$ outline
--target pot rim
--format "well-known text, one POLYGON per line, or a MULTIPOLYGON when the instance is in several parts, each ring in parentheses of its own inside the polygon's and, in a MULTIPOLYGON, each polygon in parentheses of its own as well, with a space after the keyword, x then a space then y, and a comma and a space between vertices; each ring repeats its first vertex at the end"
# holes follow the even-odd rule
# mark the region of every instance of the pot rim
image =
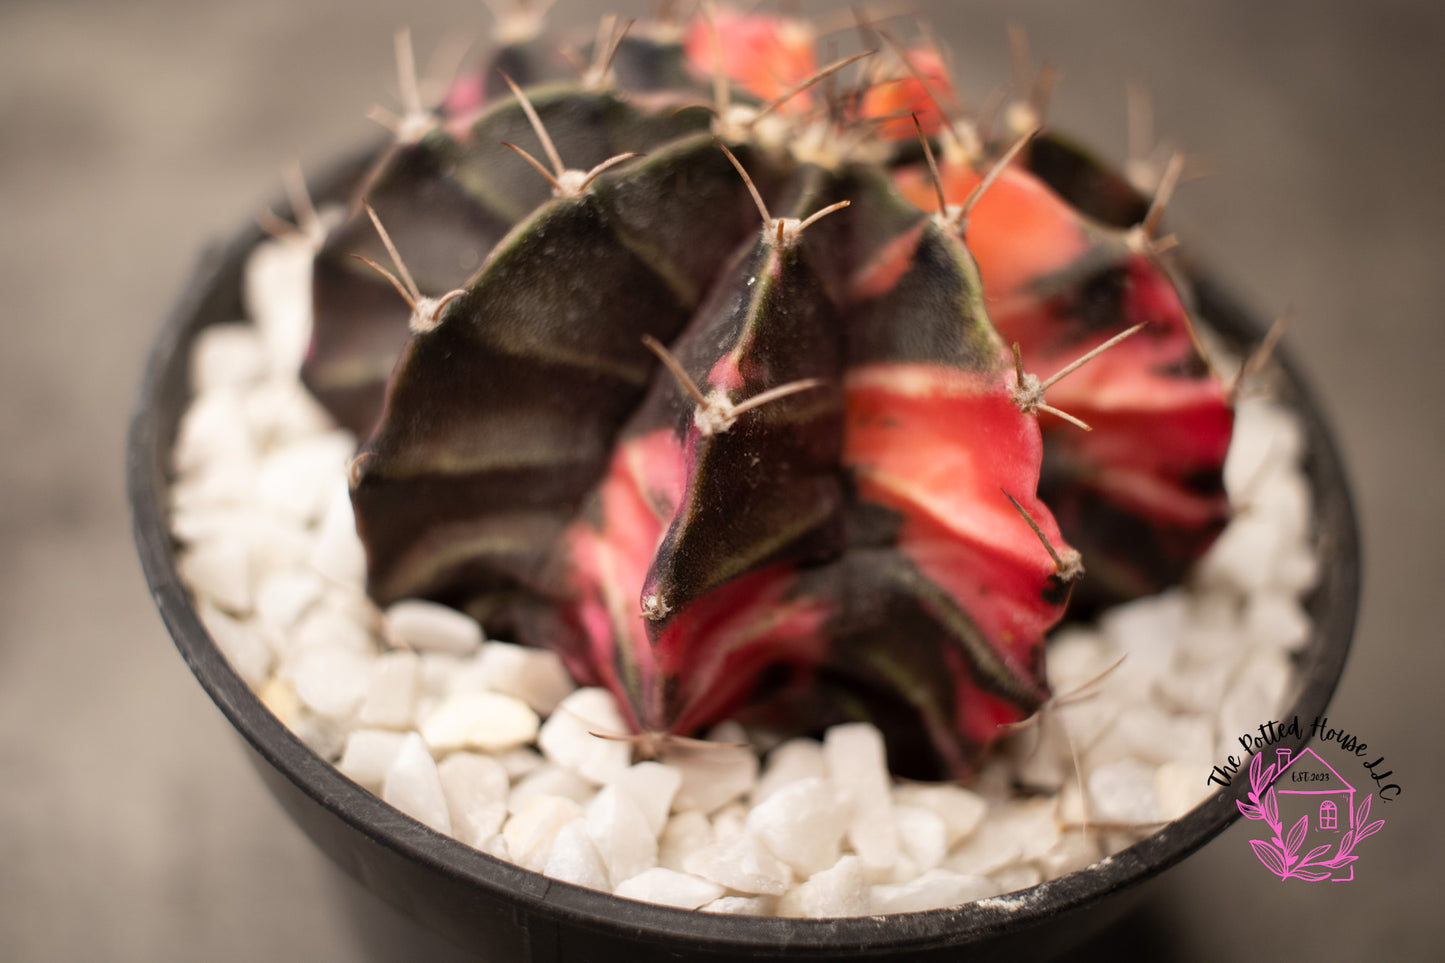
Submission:
MULTIPOLYGON (((178 420, 188 398, 189 347, 197 332, 209 322, 240 319, 240 279, 245 257, 265 235, 253 225, 229 241, 207 249, 151 349, 128 435, 126 475, 133 530, 145 578, 160 614, 184 660, 218 708, 258 754, 313 801, 371 840, 433 871, 553 921, 588 928, 644 933, 723 950, 787 947, 802 954, 844 950, 916 950, 960 946, 1027 929, 1145 881, 1192 854, 1239 818, 1233 792, 1220 789, 1185 815, 1137 843, 1086 868, 1021 891, 957 907, 881 917, 802 919, 715 914, 644 903, 554 880, 483 853, 403 815, 310 750, 266 708, 226 660, 205 629, 178 573, 167 505, 171 454, 178 420)), ((1320 403, 1287 351, 1277 351, 1274 358, 1283 376, 1281 398, 1301 419, 1307 436, 1306 469, 1311 482, 1321 575, 1306 604, 1314 624, 1293 676, 1299 693, 1283 718, 1322 714, 1340 679, 1355 626, 1360 588, 1360 546, 1353 500, 1339 453, 1320 403)), ((1261 326, 1216 284, 1196 270, 1197 315, 1236 346, 1259 340, 1261 326)), ((355 159, 340 164, 327 184, 345 184, 360 165, 355 159)))

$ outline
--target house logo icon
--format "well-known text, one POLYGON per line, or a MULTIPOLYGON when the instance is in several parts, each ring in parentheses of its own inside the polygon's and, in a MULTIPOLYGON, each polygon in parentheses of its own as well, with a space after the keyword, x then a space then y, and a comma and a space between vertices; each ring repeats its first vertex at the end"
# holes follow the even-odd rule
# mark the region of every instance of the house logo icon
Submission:
POLYGON ((1271 836, 1249 840, 1258 860, 1279 878, 1319 882, 1346 882, 1354 879, 1355 847, 1382 827, 1385 820, 1368 821, 1372 793, 1361 794, 1311 748, 1295 753, 1289 748, 1276 749, 1274 762, 1266 767, 1267 752, 1257 753, 1251 761, 1249 802, 1236 801, 1240 811, 1248 820, 1264 822, 1271 836))

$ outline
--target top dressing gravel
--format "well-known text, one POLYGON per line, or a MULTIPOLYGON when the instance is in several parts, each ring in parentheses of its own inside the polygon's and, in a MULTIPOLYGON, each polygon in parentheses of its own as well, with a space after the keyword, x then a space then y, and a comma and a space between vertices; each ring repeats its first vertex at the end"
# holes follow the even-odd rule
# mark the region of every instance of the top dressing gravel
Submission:
POLYGON ((347 467, 357 439, 334 426, 299 383, 296 373, 308 336, 312 242, 293 237, 260 244, 249 261, 245 293, 252 322, 209 327, 196 341, 191 364, 194 394, 175 445, 172 527, 182 549, 179 567, 208 629, 237 672, 308 746, 396 808, 469 846, 554 878, 639 900, 718 913, 836 917, 920 911, 1000 896, 1090 866, 1186 813, 1210 793, 1204 776, 1240 733, 1282 708, 1292 679, 1291 655, 1311 632, 1299 600, 1315 581, 1310 492, 1300 467, 1304 437, 1292 414, 1267 399, 1242 399, 1224 477, 1236 516, 1182 587, 1110 609, 1093 625, 1067 624, 1048 643, 1047 680, 1054 699, 1009 741, 972 786, 898 781, 887 772, 882 736, 869 724, 836 725, 822 736, 763 746, 733 722, 714 727, 707 745, 666 745, 657 761, 635 762, 622 716, 607 690, 574 687, 555 655, 490 639, 472 618, 430 602, 404 601, 379 611, 364 594, 365 564, 348 497, 347 467))

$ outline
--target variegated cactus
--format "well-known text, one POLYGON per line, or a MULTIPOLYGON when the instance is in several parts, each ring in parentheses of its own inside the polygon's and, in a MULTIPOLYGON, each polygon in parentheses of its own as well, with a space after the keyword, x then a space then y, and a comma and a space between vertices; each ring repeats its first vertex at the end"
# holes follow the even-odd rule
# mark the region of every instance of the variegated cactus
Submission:
POLYGON ((1044 635, 1063 615, 1075 582, 1097 600, 1142 594, 1174 581, 1215 535, 1227 511, 1219 476, 1232 422, 1225 392, 1197 355, 1180 293, 1158 263, 1149 204, 1117 177, 1055 137, 984 136, 957 109, 941 55, 928 45, 907 50, 865 25, 878 50, 820 68, 811 26, 789 17, 706 9, 692 24, 605 25, 573 70, 531 17, 504 25, 505 41, 486 68, 458 82, 434 111, 404 82, 406 114, 389 120, 398 135, 358 188, 354 211, 315 258, 314 336, 303 377, 336 417, 365 439, 352 467, 353 501, 377 601, 431 597, 474 613, 492 633, 559 651, 578 681, 610 687, 638 734, 687 735, 731 716, 808 730, 851 716, 879 723, 900 771, 968 777, 1001 731, 1045 701, 1044 635), (1090 364, 1053 384, 1062 369, 1108 345, 1090 364), (387 251, 399 276, 374 271, 387 251))

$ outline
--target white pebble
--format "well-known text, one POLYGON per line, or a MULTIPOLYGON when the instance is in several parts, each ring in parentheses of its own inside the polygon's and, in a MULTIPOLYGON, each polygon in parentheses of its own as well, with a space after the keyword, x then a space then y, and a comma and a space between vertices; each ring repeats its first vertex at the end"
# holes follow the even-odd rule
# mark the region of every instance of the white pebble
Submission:
POLYGON ((576 819, 561 828, 555 837, 543 871, 548 877, 596 890, 609 891, 610 887, 606 865, 588 833, 582 819, 576 819))
POLYGON ((383 781, 382 796, 384 801, 440 833, 451 834, 452 828, 448 807, 435 762, 420 736, 410 732, 404 737, 402 745, 383 781))
POLYGON ((1042 881, 1042 875, 1038 869, 1030 865, 1021 865, 1007 868, 998 872, 990 878, 1000 893, 1010 893, 1037 885, 1042 881))
POLYGON ((685 872, 710 880, 729 889, 748 894, 782 895, 793 881, 793 874, 787 865, 775 857, 753 836, 745 832, 733 840, 712 844, 688 856, 682 864, 685 872))
POLYGON ((379 656, 372 665, 368 687, 359 712, 358 721, 363 725, 382 728, 403 729, 413 726, 413 711, 416 699, 419 664, 415 654, 407 652, 391 652, 379 656))
POLYGON ((795 738, 782 743, 768 753, 765 766, 751 797, 755 806, 786 785, 803 779, 826 777, 827 769, 821 743, 813 739, 795 738))
POLYGON ((545 761, 539 753, 529 747, 524 747, 496 754, 495 757, 513 781, 519 780, 544 765, 545 761))
POLYGON ((250 554, 245 543, 217 540, 196 546, 184 552, 178 562, 178 570, 182 578, 197 595, 221 609, 233 614, 244 615, 251 613, 253 603, 250 554))
POLYGON ((1161 818, 1172 820, 1180 818, 1210 794, 1210 785, 1199 776, 1200 769, 1194 764, 1170 762, 1159 767, 1155 773, 1155 790, 1159 802, 1161 818))
POLYGON ((243 389, 261 378, 267 367, 266 358, 256 328, 250 324, 238 323, 211 324, 198 333, 191 347, 190 370, 192 389, 199 394, 213 391, 243 389))
POLYGON ((871 893, 864 868, 857 856, 851 854, 842 857, 832 866, 817 873, 785 894, 779 902, 778 915, 810 918, 831 918, 866 916, 871 911, 871 893))
POLYGON ((507 803, 509 810, 515 813, 525 808, 533 799, 544 796, 557 796, 572 799, 580 804, 585 803, 595 795, 597 787, 571 770, 554 765, 543 763, 528 773, 518 781, 508 797, 507 803))
POLYGON ((748 794, 756 784, 758 765, 757 755, 750 746, 713 745, 704 747, 688 748, 668 753, 665 758, 668 764, 678 770, 682 778, 673 806, 679 810, 694 810, 710 813, 748 794))
POLYGON ((1149 823, 1160 819, 1161 810, 1154 782, 1154 768, 1134 760, 1124 760, 1101 766, 1088 774, 1087 783, 1093 819, 1105 822, 1130 823, 1149 823))
POLYGON ((1282 532, 1270 518, 1257 513, 1246 513, 1235 518, 1201 559, 1196 568, 1197 578, 1206 586, 1220 585, 1246 592, 1268 584, 1272 579, 1277 560, 1282 556, 1282 532))
POLYGON ((1054 848, 1039 860, 1040 867, 1049 879, 1087 868, 1097 862, 1101 854, 1093 834, 1087 835, 1079 829, 1071 829, 1060 838, 1054 848))
MULTIPOLYGON (((295 380, 281 380, 273 379, 255 385, 246 394, 243 400, 244 417, 257 447, 261 450, 335 430, 331 418, 310 393, 295 380)), ((349 448, 354 451, 356 447, 355 440, 348 432, 349 448)))
MULTIPOLYGON (((835 864, 839 858, 841 841, 849 826, 852 814, 851 802, 827 779, 813 777, 787 784, 754 807, 746 818, 746 829, 759 839, 773 854, 785 862, 801 877, 809 877, 835 864)), ((940 847, 942 838, 942 824, 938 822, 940 847)))
POLYGON ((373 792, 379 792, 387 774, 399 755, 406 736, 400 732, 372 729, 355 729, 347 737, 344 750, 337 767, 347 776, 373 792))
POLYGON ((630 796, 645 816, 654 836, 660 835, 666 825, 668 814, 682 782, 682 773, 675 768, 655 761, 643 761, 623 770, 610 784, 630 796))
POLYGON ((310 611, 299 621, 291 635, 292 642, 289 654, 298 655, 307 651, 341 649, 360 655, 375 655, 376 648, 372 633, 350 613, 329 605, 322 605, 310 611))
POLYGON ((1312 497, 1308 481, 1302 474, 1282 471, 1271 476, 1266 485, 1262 485, 1251 500, 1247 510, 1269 520, 1279 533, 1281 547, 1303 543, 1309 538, 1312 513, 1312 497))
POLYGON ((1179 668, 1156 681, 1155 688, 1162 706, 1175 712, 1213 715, 1222 700, 1232 667, 1227 664, 1212 663, 1179 668))
POLYGON ((1039 858, 1056 844, 1060 836, 1057 801, 1047 796, 1030 799, 1013 800, 1000 805, 994 814, 999 833, 1016 841, 1022 859, 1029 860, 1039 858))
POLYGON ((288 630, 313 606, 321 599, 324 587, 321 578, 312 571, 296 569, 283 569, 270 572, 261 577, 255 593, 255 617, 264 625, 276 631, 288 630))
POLYGON ((302 523, 276 515, 256 513, 245 519, 245 528, 234 533, 235 537, 247 546, 253 571, 258 573, 286 569, 301 568, 307 566, 315 545, 315 537, 302 523))
POLYGON ((714 812, 711 817, 712 834, 715 843, 729 842, 741 836, 746 829, 748 809, 738 800, 714 812))
POLYGON ((343 648, 326 646, 312 648, 300 654, 291 670, 292 680, 302 702, 319 714, 337 720, 344 720, 355 712, 365 695, 369 680, 372 659, 343 648))
POLYGON ((658 864, 669 869, 681 870, 689 856, 714 843, 712 826, 705 815, 693 810, 679 812, 669 820, 659 839, 658 864))
POLYGON ((1191 759, 1205 771, 1209 769, 1213 748, 1211 726, 1203 719, 1175 716, 1152 704, 1140 704, 1127 707, 1121 711, 1117 724, 1087 753, 1086 764, 1094 766, 1127 758, 1133 758, 1156 766, 1177 759, 1191 759))
POLYGON ((1231 667, 1244 652, 1244 639, 1240 619, 1240 599, 1236 590, 1215 588, 1197 595, 1191 604, 1191 622, 1186 626, 1178 655, 1177 669, 1207 668, 1222 666, 1231 667))
POLYGON ((289 680, 273 675, 262 684, 257 693, 259 698, 269 711, 284 724, 291 726, 293 721, 302 708, 299 698, 289 680))
MULTIPOLYGON (((1067 733, 1077 751, 1085 752, 1107 735, 1115 725, 1122 710, 1121 699, 1092 698, 1075 701, 1059 706, 1056 710, 1055 717, 1067 733)), ((1061 740, 1063 748, 1067 749, 1067 743, 1061 740)))
POLYGON ((333 491, 321 521, 315 543, 308 560, 310 567, 325 578, 340 585, 357 586, 364 584, 366 575, 366 558, 365 549, 356 531, 354 514, 350 501, 349 492, 343 478, 333 491))
POLYGON ((512 861, 526 869, 541 873, 547 864, 555 838, 562 828, 582 815, 582 808, 574 801, 563 797, 543 796, 531 800, 527 806, 508 820, 502 834, 512 861))
POLYGON ((1292 652, 1300 649, 1309 638, 1312 627, 1311 619, 1292 595, 1270 591, 1252 593, 1244 609, 1243 627, 1250 644, 1261 648, 1278 647, 1292 652))
POLYGON ((326 510, 336 489, 338 468, 343 470, 354 450, 354 439, 348 432, 334 431, 293 441, 266 454, 261 460, 257 484, 257 500, 270 513, 308 523, 319 521, 326 510))
POLYGON ((1061 827, 1067 831, 1072 827, 1092 821, 1093 817, 1086 800, 1085 791, 1078 781, 1072 780, 1062 787, 1057 797, 1057 813, 1061 827))
POLYGON ((1278 404, 1265 400, 1247 399, 1236 405, 1236 417, 1229 450, 1224 464, 1224 481, 1233 501, 1250 497, 1265 478, 1297 463, 1304 446, 1302 430, 1297 419, 1278 404))
POLYGON ((711 728, 706 734, 706 740, 716 743, 732 743, 741 746, 750 742, 746 729, 738 722, 734 720, 724 720, 711 728))
POLYGON ((495 835, 472 844, 474 848, 481 852, 507 862, 514 862, 504 836, 499 833, 495 835))
POLYGON ((1072 761, 1065 724, 1058 713, 1049 709, 1040 714, 1026 731, 1016 734, 1004 743, 1006 757, 1012 764, 1017 784, 1038 791, 1057 791, 1073 774, 1072 761))
POLYGON ((824 752, 830 778, 836 787, 852 799, 853 810, 847 836, 854 850, 870 870, 888 869, 898 860, 899 852, 896 823, 893 818, 889 778, 881 732, 867 723, 851 723, 828 728, 824 740, 824 752))
POLYGON ((614 886, 656 865, 658 852, 657 840, 643 812, 634 800, 615 786, 609 786, 602 789, 587 805, 585 811, 586 830, 602 858, 614 886))
POLYGON ((963 875, 984 877, 1021 860, 1023 853, 1023 841, 1010 829, 989 818, 984 821, 973 834, 949 853, 944 862, 946 868, 963 875))
POLYGON ((1091 627, 1069 626, 1062 629, 1050 640, 1046 652, 1045 669, 1049 686, 1053 692, 1067 692, 1077 689, 1099 676, 1119 657, 1117 653, 1111 653, 1102 635, 1091 627))
POLYGON ((899 840, 904 854, 920 872, 939 866, 947 852, 947 831, 943 820, 934 812, 926 808, 915 806, 903 805, 893 807, 899 840))
POLYGON ((385 626, 384 633, 394 644, 420 651, 442 653, 462 657, 472 655, 481 647, 483 636, 481 625, 466 614, 438 603, 415 599, 409 599, 395 603, 386 609, 384 615, 385 626))
POLYGON ((553 652, 500 642, 488 642, 482 647, 476 667, 476 680, 487 688, 521 698, 538 713, 548 714, 576 688, 557 655, 553 652))
POLYGON ((951 907, 995 895, 999 892, 995 883, 983 876, 965 875, 943 869, 932 869, 910 882, 901 884, 878 884, 871 888, 871 913, 880 915, 915 912, 951 907))
POLYGON ((942 819, 946 832, 946 846, 951 848, 975 830, 987 811, 987 802, 976 792, 951 784, 904 783, 894 790, 894 799, 896 804, 921 807, 931 811, 942 819))
POLYGON ((251 625, 234 619, 208 603, 202 602, 197 605, 197 611, 206 629, 236 673, 250 686, 256 687, 265 683, 270 676, 273 660, 271 649, 258 631, 251 625))
POLYGON ((751 916, 775 916, 779 900, 775 897, 761 896, 746 897, 738 896, 724 896, 700 907, 700 911, 724 915, 751 916))
POLYGON ((421 721, 420 731, 429 746, 438 753, 465 748, 473 748, 485 751, 502 751, 525 745, 535 738, 539 729, 539 718, 522 700, 498 693, 465 693, 448 697, 421 721))
POLYGON ((464 752, 449 754, 438 766, 438 773, 455 832, 462 841, 474 845, 495 835, 500 831, 508 813, 509 779, 503 766, 492 757, 464 752))
MULTIPOLYGON (((173 454, 173 463, 190 490, 191 474, 201 472, 216 480, 241 483, 236 493, 243 496, 250 493, 249 476, 254 475, 256 454, 246 419, 242 395, 232 391, 214 391, 198 395, 180 419, 173 454)), ((194 497, 194 492, 178 489, 172 497, 194 497)))
POLYGON ((1115 694, 1129 693, 1129 701, 1142 701, 1147 697, 1152 680, 1169 672, 1182 636, 1188 610, 1188 597, 1181 589, 1172 589, 1163 593, 1134 600, 1108 610, 1100 618, 1100 630, 1112 644, 1111 661, 1123 660, 1099 683, 1115 694))
POLYGON ((287 723, 294 734, 319 757, 334 762, 340 757, 349 733, 345 723, 335 718, 318 714, 299 704, 287 723))
POLYGON ((248 313, 254 320, 265 346, 268 362, 273 372, 294 374, 299 370, 310 336, 311 274, 315 250, 312 245, 296 238, 271 239, 259 245, 247 260, 243 281, 243 294, 248 313))
POLYGON ((1319 558, 1309 545, 1301 544, 1284 547, 1276 563, 1271 580, 1271 586, 1296 598, 1314 588, 1318 580, 1319 572, 1319 558))
POLYGON ((538 744, 545 756, 559 765, 569 768, 595 784, 605 784, 615 779, 630 763, 632 747, 627 741, 604 738, 593 734, 622 735, 627 731, 611 693, 599 688, 583 688, 575 691, 563 701, 540 729, 538 744))
POLYGON ((699 908, 716 900, 723 894, 723 888, 710 881, 662 867, 654 867, 620 883, 614 892, 616 896, 690 910, 699 908))
POLYGON ((1292 676, 1288 655, 1279 650, 1256 651, 1238 668, 1218 710, 1218 729, 1227 748, 1226 755, 1235 753, 1240 747, 1235 740, 1240 734, 1253 731, 1261 721, 1280 709, 1292 676))
POLYGON ((204 490, 206 480, 190 479, 179 481, 172 493, 171 532, 181 546, 190 546, 209 541, 237 541, 231 536, 245 529, 255 515, 236 505, 208 501, 209 492, 204 490))
POLYGON ((421 669, 420 680, 422 695, 435 697, 438 701, 445 696, 461 692, 490 691, 485 689, 460 689, 453 685, 454 678, 470 663, 461 658, 447 653, 429 652, 420 652, 421 669))

